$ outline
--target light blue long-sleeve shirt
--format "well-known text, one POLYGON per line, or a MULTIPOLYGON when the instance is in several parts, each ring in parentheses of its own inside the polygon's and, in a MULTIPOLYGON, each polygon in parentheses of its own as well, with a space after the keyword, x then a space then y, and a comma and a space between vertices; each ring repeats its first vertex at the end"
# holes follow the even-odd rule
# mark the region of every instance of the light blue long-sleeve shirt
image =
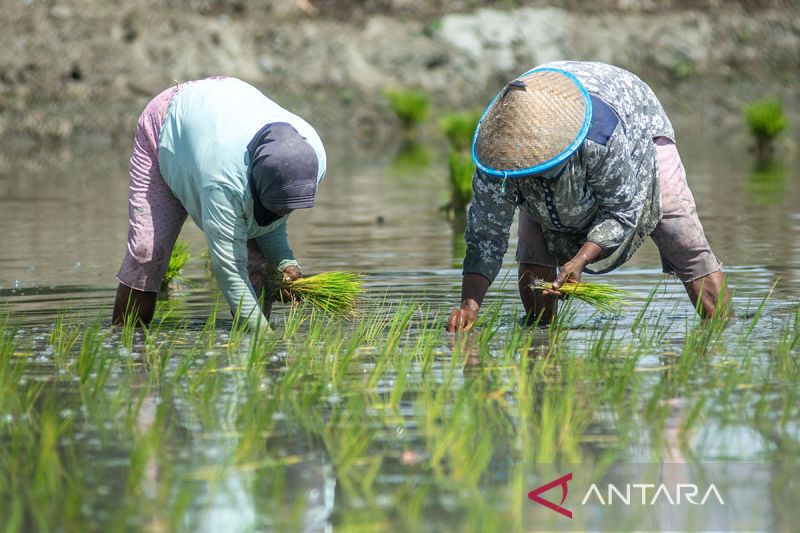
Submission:
POLYGON ((321 141, 315 130, 304 120, 279 106, 254 87, 236 78, 213 78, 185 84, 171 101, 159 139, 159 165, 166 183, 185 208, 191 218, 206 235, 214 275, 233 313, 252 327, 266 327, 247 273, 247 239, 255 239, 265 257, 281 268, 296 263, 287 238, 285 216, 265 227, 257 225, 253 213, 253 200, 248 183, 247 170, 249 163, 247 145, 260 128, 268 123, 285 122, 293 126, 312 146, 318 158, 318 182, 324 178, 326 167, 326 155, 321 141))

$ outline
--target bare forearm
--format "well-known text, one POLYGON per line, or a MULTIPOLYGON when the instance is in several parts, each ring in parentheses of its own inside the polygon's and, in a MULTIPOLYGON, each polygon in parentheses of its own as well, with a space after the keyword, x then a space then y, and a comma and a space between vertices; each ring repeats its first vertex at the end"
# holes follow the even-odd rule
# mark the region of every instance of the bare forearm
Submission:
POLYGON ((488 279, 481 275, 477 274, 464 274, 462 281, 461 304, 462 308, 467 306, 476 310, 480 307, 491 283, 488 279))
POLYGON ((579 281, 586 266, 595 260, 603 252, 603 248, 596 243, 591 241, 586 241, 572 259, 561 266, 557 278, 553 284, 553 289, 559 289, 567 280, 579 281))
POLYGON ((603 248, 594 242, 588 241, 584 243, 575 256, 575 258, 583 262, 584 267, 591 263, 599 257, 603 250, 603 248))

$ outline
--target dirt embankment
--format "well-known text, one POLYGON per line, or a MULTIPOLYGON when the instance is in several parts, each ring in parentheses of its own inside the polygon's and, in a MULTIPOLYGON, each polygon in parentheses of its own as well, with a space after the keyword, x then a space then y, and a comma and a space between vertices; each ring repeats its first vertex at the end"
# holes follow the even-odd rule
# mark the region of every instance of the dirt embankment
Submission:
POLYGON ((138 112, 155 93, 175 82, 218 74, 237 76, 251 82, 337 139, 357 145, 380 143, 392 136, 395 122, 380 93, 390 85, 428 90, 438 110, 483 106, 506 80, 525 69, 548 60, 565 58, 606 61, 631 69, 651 83, 670 111, 705 114, 712 120, 734 124, 743 101, 767 95, 781 96, 792 115, 800 109, 800 1, 683 1, 621 0, 541 2, 454 0, 246 0, 224 1, 184 0, 144 0, 136 3, 81 0, 0 0, 0 140, 34 144, 39 141, 110 143, 129 141, 138 112))

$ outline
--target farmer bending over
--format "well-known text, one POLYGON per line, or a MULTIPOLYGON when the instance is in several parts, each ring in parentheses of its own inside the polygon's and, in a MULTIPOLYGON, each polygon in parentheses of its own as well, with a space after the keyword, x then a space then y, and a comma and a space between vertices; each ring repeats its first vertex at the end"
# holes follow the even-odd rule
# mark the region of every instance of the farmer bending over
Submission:
POLYGON ((529 322, 549 323, 555 315, 559 287, 568 280, 579 281, 584 271, 600 274, 614 269, 629 260, 648 234, 659 249, 664 272, 677 275, 703 318, 714 315, 718 299, 729 300, 719 263, 705 237, 674 140, 674 131, 660 103, 649 87, 634 74, 610 65, 590 62, 554 62, 537 67, 509 83, 495 98, 482 116, 473 143, 473 158, 477 168, 473 180, 474 198, 468 214, 461 306, 449 315, 448 329, 453 332, 470 326, 476 319, 485 294, 501 268, 515 209, 520 209, 517 252, 519 291, 529 322), (553 291, 534 291, 529 287, 536 278, 553 282, 553 291))
POLYGON ((139 118, 131 157, 129 201, 129 228, 126 254, 117 277, 119 282, 113 314, 113 323, 120 324, 127 313, 135 313, 144 324, 152 319, 158 292, 169 263, 172 248, 188 214, 206 235, 213 272, 233 314, 250 326, 265 328, 271 307, 268 299, 262 316, 257 300, 265 268, 276 269, 291 281, 301 276, 300 268, 287 241, 286 219, 293 210, 313 207, 317 186, 326 171, 326 155, 318 134, 306 121, 279 106, 251 85, 234 78, 211 78, 177 85, 162 92, 148 104, 139 118))

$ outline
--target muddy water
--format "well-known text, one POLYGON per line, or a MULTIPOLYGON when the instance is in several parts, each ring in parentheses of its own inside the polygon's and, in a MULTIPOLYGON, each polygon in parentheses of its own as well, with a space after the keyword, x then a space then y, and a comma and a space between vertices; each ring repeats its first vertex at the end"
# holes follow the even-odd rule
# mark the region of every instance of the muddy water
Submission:
MULTIPOLYGON (((0 295, 6 307, 34 321, 50 317, 60 307, 98 312, 108 307, 116 273, 126 242, 126 148, 62 147, 54 153, 40 154, 4 150, 0 162, 0 295)), ((415 169, 392 164, 392 159, 369 156, 359 159, 343 158, 329 142, 332 161, 315 209, 292 214, 289 237, 306 272, 346 268, 367 273, 369 285, 376 292, 413 295, 449 305, 457 301, 458 266, 463 255, 462 228, 440 217, 439 208, 447 199, 445 168, 434 156, 430 166, 415 169)), ((800 181, 796 163, 786 156, 771 169, 756 169, 743 140, 718 142, 700 125, 679 131, 679 145, 708 238, 727 269, 740 297, 747 297, 777 282, 778 295, 796 294, 800 278, 800 181)), ((215 296, 202 257, 205 247, 201 233, 189 222, 182 233, 197 258, 185 272, 195 284, 188 290, 201 318, 203 304, 215 296)), ((614 282, 638 292, 660 277, 656 249, 649 241, 631 262, 610 276, 614 282)), ((506 259, 513 272, 513 236, 506 259)))
MULTIPOLYGON (((36 355, 28 375, 52 380, 65 402, 77 412, 84 408, 74 392, 51 372, 52 349, 48 352, 48 331, 60 310, 89 319, 109 314, 115 286, 114 276, 124 250, 126 231, 126 148, 104 149, 80 147, 62 148, 47 156, 4 149, 0 162, 0 303, 21 324, 23 342, 36 355)), ((314 209, 291 215, 290 240, 306 272, 341 269, 365 272, 371 305, 379 309, 402 298, 431 303, 431 313, 444 312, 458 302, 462 227, 442 218, 439 207, 448 200, 444 165, 434 160, 429 166, 410 168, 388 157, 343 158, 329 141, 330 168, 314 209)), ((274 457, 300 458, 286 463, 284 483, 273 502, 264 496, 271 490, 257 471, 246 466, 215 477, 208 472, 237 445, 230 436, 236 422, 225 412, 216 420, 197 419, 196 407, 190 410, 179 392, 146 393, 134 423, 146 428, 153 424, 161 399, 171 397, 170 415, 178 429, 170 437, 175 468, 146 469, 144 492, 153 494, 158 486, 182 476, 202 484, 190 496, 190 511, 182 524, 189 530, 281 529, 289 504, 302 500, 299 522, 308 529, 326 530, 335 522, 348 522, 348 512, 388 512, 394 490, 409 481, 406 472, 391 461, 380 471, 375 500, 364 501, 345 491, 323 446, 306 439, 291 417, 301 418, 302 410, 274 415, 288 416, 287 431, 267 443, 274 457)), ((800 171, 788 155, 776 168, 755 170, 742 138, 732 143, 718 141, 700 125, 685 125, 678 138, 706 233, 736 289, 735 305, 746 314, 775 286, 765 312, 776 320, 784 320, 796 304, 800 281, 800 171)), ((95 487, 84 511, 91 524, 106 524, 115 516, 116 500, 125 489, 117 477, 128 460, 126 442, 104 442, 89 425, 72 436, 76 446, 97 462, 84 466, 87 486, 95 487)), ((655 247, 649 242, 630 263, 601 279, 646 297, 651 287, 662 282, 651 310, 676 323, 694 322, 694 314, 677 281, 663 280, 655 247)), ((207 268, 202 234, 189 223, 182 234, 196 255, 176 296, 189 320, 202 325, 217 294, 207 268)), ((717 426, 713 416, 700 431, 737 444, 735 448, 694 450, 705 458, 763 459, 769 447, 746 422, 717 426)), ((429 472, 418 481, 433 494, 441 493, 432 508, 426 508, 429 527, 442 526, 468 510, 458 493, 439 486, 429 472)), ((410 463, 427 436, 422 428, 401 424, 379 428, 374 443, 406 442, 411 450, 400 458, 410 463)), ((512 325, 520 314, 513 275, 510 282, 494 284, 490 300, 503 301, 502 320, 512 325)), ((229 410, 247 402, 247 386, 236 371, 228 372, 220 385, 229 410)), ((590 428, 597 441, 612 440, 617 426, 612 413, 600 413, 590 428)), ((653 444, 643 440, 625 454, 629 459, 645 461, 653 444)), ((582 309, 577 317, 589 337, 603 325, 582 309)), ((666 336, 664 344, 680 353, 686 327, 666 336)), ((643 356, 638 364, 645 369, 663 366, 659 356, 643 356)), ((685 412, 688 399, 677 396, 669 400, 675 412, 685 412)), ((489 480, 486 499, 499 498, 495 480, 489 480)), ((142 369, 139 383, 124 383, 135 392, 149 380, 142 369)), ((513 272, 513 239, 506 260, 506 272, 513 272)), ((501 458, 495 458, 498 479, 507 476, 501 458)), ((378 392, 391 392, 392 380, 378 382, 378 392)), ((667 422, 668 434, 659 438, 673 439, 678 425, 667 422)), ((618 320, 623 329, 632 323, 634 311, 618 320)), ((147 528, 147 518, 128 517, 134 525, 147 528)), ((229 322, 221 319, 218 330, 223 342, 229 322)), ((413 412, 401 406, 400 417, 413 422, 413 412)), ((660 376, 655 374, 644 390, 658 388, 660 376)), ((286 310, 279 307, 274 315, 277 324, 286 317, 286 310)), ((333 393, 326 398, 332 407, 342 400, 333 393)), ((480 377, 463 374, 465 385, 480 377)), ((119 341, 111 334, 110 346, 119 341)), ((580 330, 572 340, 581 341, 580 330)))

